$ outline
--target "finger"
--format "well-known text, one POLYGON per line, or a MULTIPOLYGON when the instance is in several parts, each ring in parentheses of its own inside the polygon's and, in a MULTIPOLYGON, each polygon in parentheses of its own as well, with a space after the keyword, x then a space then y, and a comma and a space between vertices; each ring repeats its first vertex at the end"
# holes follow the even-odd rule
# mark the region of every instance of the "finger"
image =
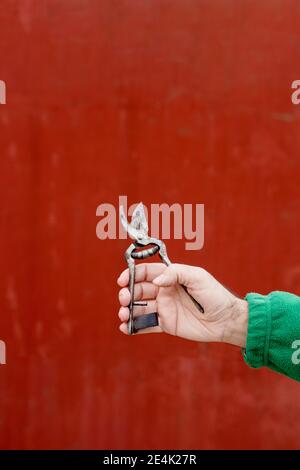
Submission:
MULTIPOLYGON (((166 265, 162 263, 141 263, 135 266, 135 281, 137 282, 148 281, 152 282, 152 280, 161 274, 166 269, 166 265)), ((127 268, 122 272, 117 281, 120 287, 126 287, 129 282, 129 269, 127 268)))
POLYGON ((201 268, 187 265, 179 264, 172 264, 171 266, 167 267, 165 271, 160 275, 157 278, 153 279, 153 283, 158 286, 162 287, 163 286, 165 287, 174 285, 177 283, 181 284, 187 287, 192 287, 203 280, 203 274, 206 272, 201 268))
MULTIPOLYGON (((159 288, 153 284, 149 282, 143 282, 135 284, 134 293, 134 300, 146 300, 156 298, 158 291, 159 288)), ((127 307, 131 299, 131 296, 128 288, 124 287, 119 292, 119 300, 120 304, 127 307)))
MULTIPOLYGON (((142 330, 140 330, 132 336, 143 334, 154 333, 160 333, 163 331, 160 326, 155 326, 157 327, 146 328, 142 330)), ((128 326, 127 322, 122 322, 119 328, 121 332, 127 335, 128 335, 128 326)))
POLYGON ((117 280, 117 284, 121 287, 126 287, 129 283, 129 270, 127 267, 120 275, 118 279, 117 280))
MULTIPOLYGON (((146 306, 138 306, 134 307, 134 317, 149 313, 157 311, 157 305, 156 300, 151 300, 149 301, 148 301, 146 306)), ((127 322, 129 318, 129 307, 125 307, 121 306, 118 313, 119 319, 123 322, 127 322)))
POLYGON ((124 306, 120 307, 118 314, 118 316, 121 322, 127 322, 129 318, 129 308, 127 307, 122 307, 124 306))
POLYGON ((129 305, 131 297, 130 294, 129 289, 124 287, 119 292, 119 301, 120 305, 125 307, 129 305))
POLYGON ((161 327, 159 326, 154 326, 156 327, 152 327, 139 330, 136 334, 138 335, 142 334, 157 333, 162 333, 163 331, 161 327))
POLYGON ((123 322, 119 327, 120 331, 124 334, 128 335, 128 327, 127 322, 123 322))
POLYGON ((139 283, 135 284, 134 291, 134 300, 140 300, 155 299, 158 293, 159 288, 151 282, 137 282, 139 283))

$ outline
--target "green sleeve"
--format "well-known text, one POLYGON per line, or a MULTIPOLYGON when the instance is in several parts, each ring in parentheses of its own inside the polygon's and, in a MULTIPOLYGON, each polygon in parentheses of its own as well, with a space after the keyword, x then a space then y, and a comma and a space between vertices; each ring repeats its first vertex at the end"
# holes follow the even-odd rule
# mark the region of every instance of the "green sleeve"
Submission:
POLYGON ((268 295, 262 295, 254 293, 249 293, 246 297, 249 307, 249 316, 248 331, 244 358, 246 362, 250 367, 257 368, 265 366, 277 372, 284 374, 293 379, 300 381, 300 297, 286 292, 272 292, 268 295))

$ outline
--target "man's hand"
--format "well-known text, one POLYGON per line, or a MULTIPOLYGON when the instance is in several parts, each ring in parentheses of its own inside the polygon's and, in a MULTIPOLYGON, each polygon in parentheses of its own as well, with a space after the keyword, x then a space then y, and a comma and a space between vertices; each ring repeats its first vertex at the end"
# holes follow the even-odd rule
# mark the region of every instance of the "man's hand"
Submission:
MULTIPOLYGON (((159 326, 139 331, 138 334, 144 333, 163 332, 182 337, 190 340, 206 342, 225 342, 245 348, 248 322, 248 306, 247 302, 235 296, 219 283, 215 278, 202 268, 178 264, 173 264, 168 267, 160 263, 144 263, 136 266, 135 300, 147 300, 149 304, 145 307, 135 307, 135 315, 157 311, 159 318, 159 326), (203 306, 205 313, 200 312, 181 286, 185 285, 190 294, 203 306)), ((119 277, 118 283, 121 288, 119 292, 119 299, 121 306, 119 313, 119 317, 122 323, 119 329, 127 335, 127 323, 129 316, 130 293, 127 287, 129 282, 129 272, 127 268, 119 277)))

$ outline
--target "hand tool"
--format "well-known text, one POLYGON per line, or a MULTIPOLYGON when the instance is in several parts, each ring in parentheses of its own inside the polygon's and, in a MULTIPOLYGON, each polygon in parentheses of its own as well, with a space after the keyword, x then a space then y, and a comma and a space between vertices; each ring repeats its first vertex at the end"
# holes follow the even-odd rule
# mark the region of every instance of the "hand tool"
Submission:
MULTIPOLYGON (((159 239, 148 237, 148 225, 143 206, 143 203, 139 203, 133 211, 130 225, 128 222, 123 207, 120 205, 120 219, 123 226, 130 236, 134 241, 125 252, 125 256, 129 269, 129 282, 130 300, 129 309, 128 332, 130 335, 136 333, 140 330, 145 328, 157 326, 159 324, 157 311, 137 316, 134 315, 134 306, 146 306, 148 302, 138 302, 134 300, 135 274, 135 260, 139 260, 148 258, 158 253, 161 259, 165 265, 170 266, 171 262, 168 257, 166 247, 164 242, 159 239)), ((204 309, 188 292, 186 287, 182 286, 200 312, 204 314, 204 309)))

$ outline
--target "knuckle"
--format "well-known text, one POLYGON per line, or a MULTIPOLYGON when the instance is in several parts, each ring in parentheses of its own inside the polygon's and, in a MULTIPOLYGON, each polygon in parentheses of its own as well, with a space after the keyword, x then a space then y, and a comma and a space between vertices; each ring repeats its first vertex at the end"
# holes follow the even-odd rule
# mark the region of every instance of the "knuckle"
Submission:
POLYGON ((206 274, 206 270, 201 267, 196 267, 195 270, 195 274, 196 272, 197 276, 203 278, 206 274))
POLYGON ((171 265, 167 267, 167 271, 172 275, 176 275, 180 273, 182 268, 182 265, 181 265, 177 263, 172 264, 174 263, 171 264, 171 265))
POLYGON ((201 267, 196 268, 198 269, 198 274, 203 275, 207 272, 201 267))
POLYGON ((172 263, 169 267, 169 269, 173 269, 176 270, 181 269, 182 265, 178 263, 172 263))

